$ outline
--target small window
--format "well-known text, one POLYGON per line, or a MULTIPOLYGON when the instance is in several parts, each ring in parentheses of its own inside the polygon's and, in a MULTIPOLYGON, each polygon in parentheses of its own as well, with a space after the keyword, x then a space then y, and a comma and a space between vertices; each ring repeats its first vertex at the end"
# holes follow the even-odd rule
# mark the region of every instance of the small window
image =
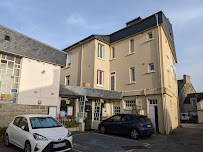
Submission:
POLYGON ((5 40, 10 41, 10 36, 6 35, 5 36, 5 40))
POLYGON ((153 38, 153 37, 152 33, 148 33, 148 40, 152 40, 153 38))
POLYGON ((120 122, 121 116, 117 115, 112 117, 109 119, 112 121, 118 122, 119 120, 120 122))
POLYGON ((114 111, 115 116, 116 114, 120 114, 120 108, 121 110, 120 106, 115 106, 114 111))
POLYGON ((66 85, 68 85, 69 87, 70 83, 70 75, 69 75, 67 76, 66 77, 66 85))
POLYGON ((103 86, 103 85, 104 81, 103 83, 104 79, 103 81, 104 73, 105 72, 98 70, 97 73, 97 85, 99 85, 103 86))
POLYGON ((70 67, 71 65, 71 54, 68 54, 68 62, 67 66, 70 67))
POLYGON ((135 52, 134 47, 134 40, 130 40, 130 53, 134 53, 135 52))
POLYGON ((98 57, 104 59, 104 45, 100 44, 98 44, 98 57))
POLYGON ((126 105, 126 107, 135 107, 136 105, 136 101, 134 100, 127 100, 129 101, 125 101, 126 105))
POLYGON ((152 64, 149 64, 149 72, 154 72, 155 68, 154 67, 154 63, 150 63, 152 64))
POLYGON ((130 80, 131 83, 135 82, 135 71, 134 67, 132 68, 130 68, 130 72, 131 76, 130 74, 130 78, 131 82, 130 80))
POLYGON ((115 57, 115 48, 113 46, 111 49, 111 59, 114 59, 115 57))
POLYGON ((192 108, 196 109, 197 107, 197 100, 196 99, 192 99, 192 108))

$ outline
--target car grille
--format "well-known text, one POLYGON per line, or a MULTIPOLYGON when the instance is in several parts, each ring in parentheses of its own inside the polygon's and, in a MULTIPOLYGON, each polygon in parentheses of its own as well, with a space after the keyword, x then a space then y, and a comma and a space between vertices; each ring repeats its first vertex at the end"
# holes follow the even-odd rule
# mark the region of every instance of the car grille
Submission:
POLYGON ((46 146, 42 152, 51 152, 63 150, 70 148, 71 148, 71 143, 67 140, 62 140, 64 141, 56 142, 51 142, 46 146), (66 146, 57 148, 53 148, 53 144, 56 144, 63 143, 66 142, 66 146))

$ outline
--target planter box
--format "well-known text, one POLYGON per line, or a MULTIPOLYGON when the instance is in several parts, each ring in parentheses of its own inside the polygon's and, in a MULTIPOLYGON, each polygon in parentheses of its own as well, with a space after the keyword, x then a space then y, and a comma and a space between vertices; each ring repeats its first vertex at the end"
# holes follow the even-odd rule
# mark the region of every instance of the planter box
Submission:
POLYGON ((80 131, 79 128, 80 127, 75 127, 73 128, 67 128, 70 132, 79 131, 80 131))

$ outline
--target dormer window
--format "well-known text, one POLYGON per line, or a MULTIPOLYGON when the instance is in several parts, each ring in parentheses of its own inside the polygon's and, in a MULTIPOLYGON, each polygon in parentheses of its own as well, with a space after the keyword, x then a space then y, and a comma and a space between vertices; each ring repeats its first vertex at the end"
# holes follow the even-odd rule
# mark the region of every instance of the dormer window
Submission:
POLYGON ((5 36, 5 40, 10 41, 10 36, 6 35, 5 36))

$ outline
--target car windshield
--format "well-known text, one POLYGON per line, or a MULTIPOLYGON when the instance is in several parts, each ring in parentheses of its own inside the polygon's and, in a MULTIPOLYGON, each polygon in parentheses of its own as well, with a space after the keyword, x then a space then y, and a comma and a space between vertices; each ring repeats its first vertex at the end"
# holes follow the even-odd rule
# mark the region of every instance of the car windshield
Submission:
POLYGON ((32 129, 44 128, 48 128, 61 127, 62 125, 57 121, 53 118, 51 117, 31 117, 30 120, 30 124, 31 122, 32 129))
POLYGON ((145 116, 141 115, 140 116, 136 116, 138 120, 145 122, 149 121, 150 119, 145 116))

